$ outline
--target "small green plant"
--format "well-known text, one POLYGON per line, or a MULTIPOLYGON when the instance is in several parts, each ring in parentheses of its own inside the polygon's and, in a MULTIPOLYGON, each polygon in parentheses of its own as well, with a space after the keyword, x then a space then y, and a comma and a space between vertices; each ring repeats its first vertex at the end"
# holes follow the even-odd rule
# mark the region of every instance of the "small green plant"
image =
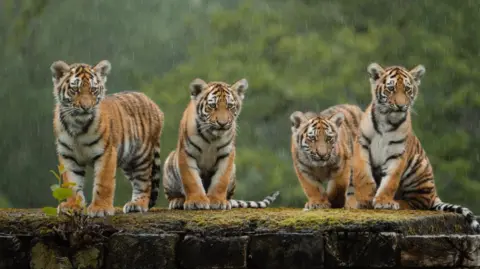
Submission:
MULTIPOLYGON (((73 196, 73 191, 71 187, 75 186, 75 182, 65 182, 62 176, 65 172, 64 166, 61 164, 57 166, 58 172, 51 170, 50 171, 57 179, 58 183, 50 186, 52 192, 52 196, 57 200, 59 204, 63 201, 72 196, 73 196)), ((57 216, 57 208, 53 207, 43 207, 42 210, 46 215, 51 216, 57 216)))

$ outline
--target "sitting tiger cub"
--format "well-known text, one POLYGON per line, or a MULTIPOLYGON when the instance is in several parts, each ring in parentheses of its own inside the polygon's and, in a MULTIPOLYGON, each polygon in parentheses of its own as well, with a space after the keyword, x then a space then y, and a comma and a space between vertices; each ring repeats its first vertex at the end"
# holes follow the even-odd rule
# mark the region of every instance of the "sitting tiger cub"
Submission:
POLYGON ((105 59, 94 66, 81 63, 69 65, 62 61, 54 62, 51 66, 54 88, 53 92, 56 102, 53 124, 59 162, 65 166, 64 182, 75 182, 73 188, 75 195, 59 205, 58 209, 59 213, 69 209, 82 209, 86 203, 83 191, 86 167, 91 165, 94 169, 94 177, 93 199, 87 210, 88 215, 94 217, 114 214, 113 202, 114 198, 116 168, 121 167, 131 182, 133 189, 131 201, 125 204, 123 209, 124 213, 135 212, 144 212, 155 205, 158 194, 160 175, 160 140, 164 119, 163 113, 154 102, 145 95, 137 92, 125 92, 107 95, 105 84, 112 65, 105 59))
POLYGON ((418 65, 412 69, 408 69, 402 66, 393 66, 383 67, 376 63, 372 63, 367 67, 372 97, 371 103, 367 108, 360 125, 359 143, 361 146, 359 167, 355 170, 360 171, 354 178, 355 193, 359 208, 368 208, 396 210, 401 209, 432 210, 454 212, 463 215, 476 233, 480 233, 480 225, 472 212, 468 208, 458 205, 443 202, 438 195, 432 165, 420 141, 413 131, 411 116, 410 112, 419 93, 419 86, 426 71, 424 65, 418 65))
POLYGON ((184 209, 188 210, 203 209, 228 209, 240 207, 247 207, 262 208, 266 207, 276 199, 278 192, 266 197, 263 201, 244 201, 231 199, 234 193, 236 184, 235 169, 235 142, 237 130, 237 118, 240 113, 245 92, 248 87, 247 79, 243 79, 231 85, 223 82, 213 82, 207 83, 200 79, 195 79, 190 85, 191 99, 183 115, 180 125, 177 149, 169 154, 164 164, 163 183, 166 197, 169 202, 169 209, 184 209))
MULTIPOLYGON (((354 157, 357 152, 354 149, 357 142, 359 126, 363 112, 358 106, 344 104, 331 107, 318 114, 311 112, 304 113, 297 111, 291 114, 290 119, 292 123, 291 151, 294 167, 299 181, 308 199, 305 205, 305 210, 321 208, 340 208, 345 206, 347 190, 351 183, 352 168, 354 157), (323 190, 322 183, 329 181, 327 192, 323 190)), ((350 196, 348 204, 354 203, 350 196)))

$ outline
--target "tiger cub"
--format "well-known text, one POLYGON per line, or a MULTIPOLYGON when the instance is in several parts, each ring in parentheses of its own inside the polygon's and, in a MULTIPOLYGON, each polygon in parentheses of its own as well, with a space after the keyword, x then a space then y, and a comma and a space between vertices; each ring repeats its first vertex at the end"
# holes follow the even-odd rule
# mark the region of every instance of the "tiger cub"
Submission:
POLYGON ((355 146, 357 142, 359 126, 363 112, 358 106, 343 104, 331 107, 317 114, 310 112, 304 113, 297 111, 291 114, 290 119, 292 124, 291 129, 291 150, 293 165, 300 183, 309 201, 305 204, 305 210, 324 208, 340 208, 346 206, 346 200, 347 190, 351 182, 353 161, 355 157, 355 146), (329 183, 326 193, 322 185, 325 181, 329 183))
POLYGON ((366 110, 360 126, 361 135, 359 141, 362 148, 358 171, 365 171, 365 174, 354 177, 356 199, 360 208, 391 209, 412 209, 435 210, 455 212, 463 215, 476 232, 480 232, 480 226, 472 212, 464 207, 442 202, 437 193, 432 166, 419 140, 415 135, 412 128, 410 111, 418 94, 421 79, 425 73, 424 65, 419 65, 410 70, 400 66, 392 66, 385 68, 376 63, 372 63, 367 67, 372 93, 372 101, 366 110))
POLYGON ((116 168, 120 167, 131 182, 133 188, 131 201, 125 204, 122 212, 144 212, 155 205, 158 194, 160 175, 160 138, 164 122, 164 115, 157 105, 144 94, 135 92, 125 92, 107 95, 105 85, 112 66, 106 59, 93 66, 82 63, 68 64, 62 61, 54 62, 51 66, 54 87, 53 92, 56 102, 53 124, 59 162, 65 166, 64 181, 76 183, 73 187, 75 195, 59 205, 58 214, 70 208, 76 210, 85 207, 85 199, 83 191, 86 166, 94 166, 94 178, 93 199, 87 210, 88 215, 101 217, 114 214, 113 202, 114 198, 116 168))
POLYGON ((235 169, 235 142, 237 130, 237 118, 240 113, 245 92, 249 86, 246 79, 239 80, 232 85, 222 82, 206 82, 197 78, 191 82, 190 87, 191 100, 183 114, 179 129, 179 137, 176 150, 171 152, 165 160, 163 176, 163 184, 166 197, 169 202, 169 209, 184 209, 188 210, 201 209, 227 209, 239 207, 255 207, 264 208, 274 201, 278 195, 278 191, 260 202, 235 200, 231 199, 234 193, 236 184, 235 169))

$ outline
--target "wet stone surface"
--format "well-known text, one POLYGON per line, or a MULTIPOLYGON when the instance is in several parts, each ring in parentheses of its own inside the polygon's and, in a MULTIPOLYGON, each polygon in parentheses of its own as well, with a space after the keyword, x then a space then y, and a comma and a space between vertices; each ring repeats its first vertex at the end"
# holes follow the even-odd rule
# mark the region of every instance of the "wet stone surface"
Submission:
POLYGON ((327 268, 336 267, 362 267, 366 266, 374 268, 386 268, 396 266, 396 256, 398 245, 398 235, 395 233, 381 233, 359 232, 331 232, 326 234, 325 247, 325 264, 327 268))
POLYGON ((226 212, 171 212, 159 208, 142 214, 119 215, 108 219, 95 219, 90 223, 84 224, 55 217, 47 217, 34 210, 10 209, 6 211, 0 210, 0 269, 46 268, 59 269, 81 268, 86 269, 149 269, 158 268, 177 269, 236 268, 240 269, 355 268, 480 268, 480 235, 472 235, 466 222, 461 216, 436 212, 396 212, 347 210, 322 210, 307 212, 295 209, 233 210, 226 212), (87 225, 81 230, 76 230, 77 225, 87 225))
POLYGON ((177 268, 175 264, 175 249, 178 238, 178 235, 174 234, 162 234, 158 235, 154 234, 115 234, 110 239, 108 243, 108 253, 106 263, 106 268, 111 269, 133 269, 131 268, 146 269, 163 268, 167 269, 172 268, 177 268))
POLYGON ((31 238, 27 236, 20 236, 0 235, 0 269, 9 268, 18 268, 20 269, 25 268, 29 268, 29 241, 31 238))
POLYGON ((323 268, 324 253, 323 249, 323 238, 321 234, 289 233, 282 233, 280 234, 264 234, 251 236, 251 240, 249 246, 249 268, 281 269, 284 268, 310 268, 314 269, 319 268, 323 268))
POLYGON ((470 236, 458 235, 442 236, 412 236, 402 239, 400 243, 401 249, 401 265, 405 267, 446 267, 455 268, 480 266, 480 235, 470 236))
POLYGON ((247 268, 246 260, 248 237, 246 236, 222 237, 203 237, 187 235, 179 244, 177 251, 179 263, 182 268, 190 269, 211 268, 247 268))

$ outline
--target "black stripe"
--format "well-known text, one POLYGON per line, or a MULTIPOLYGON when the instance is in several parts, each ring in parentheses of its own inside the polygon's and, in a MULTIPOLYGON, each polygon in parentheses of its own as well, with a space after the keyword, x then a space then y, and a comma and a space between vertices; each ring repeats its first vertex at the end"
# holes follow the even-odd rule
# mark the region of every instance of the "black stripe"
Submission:
POLYGON ((61 109, 59 115, 60 122, 66 131, 70 136, 74 136, 69 127, 67 122, 66 121, 64 117, 65 117, 64 112, 63 114, 61 109))
POLYGON ((203 152, 201 148, 190 139, 191 138, 187 136, 187 143, 194 147, 195 148, 196 148, 199 153, 202 153, 203 152))
POLYGON ((92 158, 92 162, 95 163, 96 163, 97 160, 102 157, 104 153, 103 152, 99 154, 98 154, 92 158))
POLYGON ((421 185, 429 181, 433 181, 433 178, 429 177, 426 177, 422 179, 413 180, 407 185, 403 185, 404 190, 405 189, 410 188, 416 188, 421 185))
POLYGON ((75 170, 70 171, 77 175, 83 177, 85 176, 85 171, 83 170, 77 170, 79 171, 75 170))
MULTIPOLYGON (((83 133, 81 134, 87 133, 95 118, 95 110, 94 110, 90 118, 83 128, 82 129, 81 133, 83 133)), ((101 124, 99 123, 98 123, 99 125, 101 124)))
POLYGON ((226 143, 222 145, 217 147, 217 151, 219 151, 231 144, 231 143, 233 139, 233 135, 226 143))
POLYGON ((160 157, 160 155, 158 151, 156 150, 154 150, 154 159, 159 159, 160 157))
POLYGON ((105 129, 104 132, 101 133, 98 138, 89 143, 85 143, 84 146, 89 147, 93 146, 99 142, 102 138, 105 133, 105 129))
POLYGON ((191 153, 186 149, 183 151, 187 154, 186 155, 198 162, 197 158, 191 153))
POLYGON ((68 145, 64 142, 59 139, 57 140, 59 144, 67 149, 67 150, 72 151, 74 150, 68 145))
POLYGON ((361 134, 362 136, 362 138, 366 140, 368 144, 371 144, 371 140, 363 133, 361 134))
POLYGON ((419 199, 421 199, 420 196, 415 196, 417 197, 413 197, 409 199, 408 200, 408 204, 414 209, 420 209, 425 208, 425 204, 419 199))
POLYGON ((297 156, 297 160, 299 163, 300 164, 306 167, 310 167, 311 166, 305 163, 300 159, 298 155, 297 156))
POLYGON ((397 140, 393 140, 388 142, 388 145, 401 144, 405 142, 406 141, 406 137, 402 138, 404 139, 397 140))
POLYGON ((375 106, 376 105, 372 104, 372 107, 370 112, 371 116, 372 123, 375 131, 379 134, 381 134, 381 133, 378 127, 378 123, 375 115, 375 106))
POLYGON ((214 166, 216 168, 219 162, 230 155, 230 153, 225 153, 227 154, 218 155, 215 163, 214 166))
POLYGON ((431 193, 434 189, 433 187, 428 187, 424 188, 416 189, 413 190, 403 191, 403 195, 416 194, 427 194, 431 193))
POLYGON ((210 142, 204 135, 201 131, 200 128, 200 123, 198 119, 196 119, 197 134, 202 138, 203 141, 204 139, 204 142, 210 144, 210 142))
POLYGON ((403 155, 403 153, 399 154, 393 154, 386 158, 386 159, 382 166, 386 164, 388 161, 392 160, 397 159, 403 155))
POLYGON ((64 154, 60 154, 61 157, 66 160, 69 160, 75 163, 77 166, 81 166, 76 159, 72 156, 64 154))
POLYGON ((147 146, 146 146, 144 151, 133 159, 132 159, 130 163, 133 165, 139 166, 146 163, 146 162, 150 162, 149 156, 150 158, 151 156, 151 148, 147 146))
POLYGON ((405 122, 407 117, 405 113, 405 117, 402 118, 399 122, 395 123, 392 122, 388 120, 387 122, 392 128, 388 131, 390 132, 394 132, 405 122))
MULTIPOLYGON (((143 149, 143 151, 138 152, 137 150, 136 154, 137 153, 130 161, 131 164, 135 164, 142 159, 145 155, 150 149, 148 146, 145 146, 143 149)), ((140 148, 141 151, 142 148, 140 148)), ((133 153, 135 153, 134 151, 133 153)))
MULTIPOLYGON (((408 178, 418 170, 420 165, 421 165, 421 159, 423 158, 418 157, 415 163, 412 168, 411 168, 409 173, 403 176, 404 179, 407 179, 408 178)), ((407 165, 407 171, 408 169, 409 165, 408 167, 407 165)), ((411 162, 410 164, 412 164, 411 162)))

